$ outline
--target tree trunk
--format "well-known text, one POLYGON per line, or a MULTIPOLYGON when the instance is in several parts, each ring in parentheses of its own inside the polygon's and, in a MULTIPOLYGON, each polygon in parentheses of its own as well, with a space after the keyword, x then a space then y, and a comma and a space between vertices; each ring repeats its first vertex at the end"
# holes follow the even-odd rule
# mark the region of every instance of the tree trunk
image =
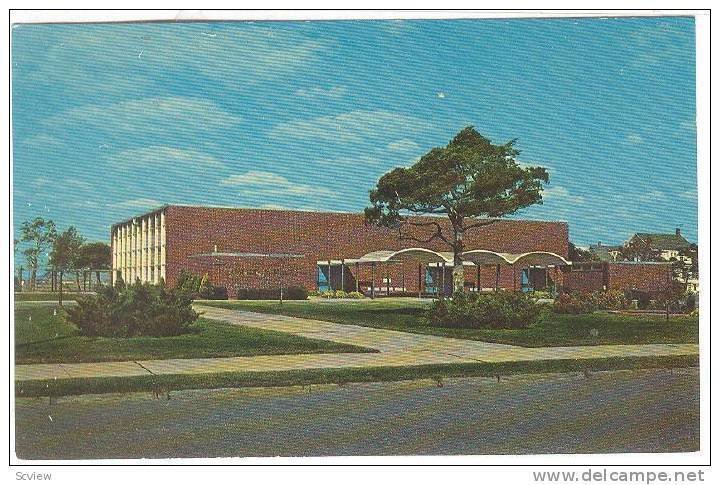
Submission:
POLYGON ((100 286, 101 282, 100 277, 100 272, 98 271, 94 272, 96 273, 97 286, 100 286))
POLYGON ((464 292, 464 270, 462 253, 464 249, 463 238, 463 231, 457 228, 454 232, 453 257, 453 269, 452 274, 453 292, 464 292))
POLYGON ((29 284, 30 289, 34 291, 35 290, 37 275, 37 267, 35 266, 36 267, 32 267, 31 271, 30 286, 29 284))
POLYGON ((79 271, 75 271, 76 283, 78 290, 78 292, 82 292, 82 288, 80 282, 80 273, 79 271))
POLYGON ((59 273, 59 306, 63 307, 63 273, 61 270, 59 273))

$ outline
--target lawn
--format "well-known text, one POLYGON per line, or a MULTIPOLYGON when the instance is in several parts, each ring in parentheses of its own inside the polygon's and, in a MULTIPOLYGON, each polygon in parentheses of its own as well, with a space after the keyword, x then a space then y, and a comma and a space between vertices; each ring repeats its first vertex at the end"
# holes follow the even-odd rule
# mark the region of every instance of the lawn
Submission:
POLYGON ((76 327, 66 321, 62 311, 58 311, 58 315, 53 316, 54 305, 24 306, 15 310, 15 364, 88 362, 213 357, 315 353, 368 352, 373 350, 324 340, 311 339, 284 333, 232 325, 200 318, 192 327, 193 333, 171 337, 144 337, 122 338, 85 337, 80 335, 76 327))
POLYGON ((371 300, 343 301, 322 300, 286 301, 282 305, 274 301, 204 301, 199 303, 220 307, 322 320, 345 324, 352 324, 410 332, 517 345, 529 347, 617 344, 670 343, 698 343, 698 316, 672 317, 668 323, 663 316, 630 316, 605 313, 596 313, 588 315, 562 315, 548 311, 544 312, 539 322, 525 329, 496 330, 492 329, 461 329, 434 327, 425 319, 424 312, 430 302, 411 298, 391 298, 371 300), (593 329, 597 330, 597 337, 590 334, 593 329))
POLYGON ((516 374, 530 374, 564 372, 591 372, 611 370, 628 370, 646 368, 663 368, 696 367, 698 363, 698 356, 653 356, 649 357, 604 358, 575 360, 555 360, 520 362, 447 364, 391 367, 311 369, 270 372, 235 372, 180 375, 162 375, 123 377, 20 381, 15 383, 15 396, 20 397, 59 396, 65 395, 140 392, 154 392, 158 396, 170 398, 170 391, 193 389, 246 387, 276 387, 335 383, 341 386, 353 382, 369 382, 435 379, 440 386, 444 378, 457 377, 491 377, 496 378, 516 374))
MULTIPOLYGON (((58 301, 59 297, 59 292, 15 292, 14 297, 15 301, 58 301)), ((90 293, 74 292, 63 291, 63 301, 72 300, 80 296, 89 294, 90 293)))

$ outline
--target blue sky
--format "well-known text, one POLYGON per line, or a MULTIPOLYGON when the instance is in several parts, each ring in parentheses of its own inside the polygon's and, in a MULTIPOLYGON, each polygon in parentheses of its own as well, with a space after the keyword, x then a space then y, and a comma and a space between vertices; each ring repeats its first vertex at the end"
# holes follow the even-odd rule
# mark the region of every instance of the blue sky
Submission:
POLYGON ((522 162, 546 166, 551 174, 543 205, 530 208, 514 217, 569 221, 571 240, 582 245, 598 241, 619 243, 635 232, 671 232, 678 226, 693 241, 697 237, 694 23, 691 18, 631 18, 623 19, 575 19, 117 24, 14 26, 12 40, 14 204, 15 230, 21 221, 39 215, 55 220, 61 229, 73 224, 89 239, 107 240, 111 223, 166 203, 361 211, 368 203, 368 193, 380 176, 393 167, 409 165, 430 148, 446 144, 463 126, 470 125, 497 143, 516 138, 522 162))

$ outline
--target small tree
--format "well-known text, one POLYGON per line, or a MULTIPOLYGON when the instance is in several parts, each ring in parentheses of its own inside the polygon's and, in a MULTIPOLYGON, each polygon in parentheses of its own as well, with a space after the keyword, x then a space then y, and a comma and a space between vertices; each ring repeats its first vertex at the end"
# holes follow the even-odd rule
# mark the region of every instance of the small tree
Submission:
POLYGON ((496 146, 471 127, 466 127, 445 147, 433 148, 411 167, 394 169, 381 177, 375 189, 370 192, 371 206, 365 209, 366 220, 377 225, 398 229, 400 239, 426 243, 438 240, 451 248, 454 256, 453 283, 455 291, 462 291, 464 284, 463 260, 464 238, 467 231, 494 223, 496 219, 516 212, 533 204, 542 203, 542 187, 549 179, 546 169, 539 167, 521 167, 514 158, 521 152, 514 148, 515 140, 496 146), (429 218, 419 220, 407 217, 413 215, 443 215, 449 223, 449 227, 429 218))
POLYGON ((94 242, 83 245, 82 250, 83 255, 82 259, 87 268, 95 272, 97 284, 100 285, 100 270, 105 270, 110 269, 112 260, 111 249, 109 245, 103 242, 94 242))
POLYGON ((63 303, 63 276, 66 271, 70 269, 78 259, 78 254, 80 253, 84 240, 77 231, 75 227, 71 226, 67 230, 60 234, 54 239, 52 250, 50 254, 50 263, 53 269, 58 272, 59 278, 59 303, 61 307, 63 303))
POLYGON ((22 224, 21 229, 20 242, 27 243, 30 245, 22 251, 30 270, 30 288, 34 290, 36 285, 37 273, 42 255, 47 252, 52 245, 57 234, 56 227, 53 221, 38 217, 30 221, 26 221, 22 224))

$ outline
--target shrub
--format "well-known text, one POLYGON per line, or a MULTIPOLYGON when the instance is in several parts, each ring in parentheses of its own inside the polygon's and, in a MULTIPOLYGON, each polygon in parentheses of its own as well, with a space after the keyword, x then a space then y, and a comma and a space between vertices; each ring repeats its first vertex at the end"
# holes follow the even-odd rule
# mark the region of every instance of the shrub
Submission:
POLYGON ((474 294, 456 293, 451 300, 439 300, 434 302, 429 311, 428 316, 431 324, 438 326, 462 328, 524 328, 536 322, 542 308, 531 297, 521 292, 499 292, 487 294, 474 294))
POLYGON ((68 319, 80 329, 82 334, 88 336, 121 337, 150 336, 157 337, 178 335, 188 333, 190 325, 198 318, 198 314, 192 309, 192 301, 187 294, 177 289, 168 289, 163 286, 139 282, 132 285, 119 284, 114 287, 110 286, 100 287, 95 295, 79 298, 76 305, 68 309, 68 319))
POLYGON ((187 271, 181 271, 176 284, 176 289, 192 299, 204 299, 217 300, 228 299, 228 293, 226 287, 216 286, 209 280, 208 275, 199 276, 187 271))
POLYGON ((558 296, 555 300, 553 306, 554 312, 564 314, 585 314, 592 313, 595 309, 591 299, 588 294, 585 294, 573 292, 574 293, 565 293, 558 296))
POLYGON ((606 310, 621 310, 629 308, 630 302, 625 293, 619 290, 607 290, 605 291, 596 291, 589 294, 589 299, 595 309, 606 310))
MULTIPOLYGON (((239 300, 280 300, 280 288, 236 288, 236 298, 239 300)), ((303 300, 307 299, 308 295, 307 289, 301 286, 291 286, 287 288, 283 288, 283 299, 290 300, 303 300)))
POLYGON ((354 291, 347 294, 347 298, 354 299, 361 299, 365 298, 365 295, 363 293, 356 291, 354 291))
POLYGON ((552 293, 548 291, 533 291, 530 295, 532 298, 537 299, 553 299, 554 297, 553 293, 552 293))

